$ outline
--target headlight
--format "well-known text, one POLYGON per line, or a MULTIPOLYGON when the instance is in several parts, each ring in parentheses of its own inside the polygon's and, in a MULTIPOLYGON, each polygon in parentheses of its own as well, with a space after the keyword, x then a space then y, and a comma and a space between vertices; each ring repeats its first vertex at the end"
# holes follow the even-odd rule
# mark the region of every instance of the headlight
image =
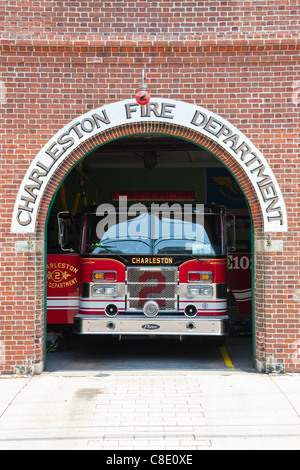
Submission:
POLYGON ((188 286, 188 297, 202 296, 211 297, 212 295, 212 287, 210 286, 188 286))
POLYGON ((97 284, 92 286, 92 295, 95 296, 102 296, 102 295, 115 297, 117 294, 118 289, 117 286, 109 285, 99 285, 97 284))
POLYGON ((105 287, 105 295, 110 295, 115 296, 116 294, 116 290, 118 289, 114 286, 112 287, 105 287))
POLYGON ((191 297, 195 296, 200 295, 200 287, 194 286, 192 287, 188 287, 188 296, 191 297))
POLYGON ((210 296, 211 298, 212 294, 212 287, 210 286, 202 286, 200 289, 200 295, 206 296, 210 296))

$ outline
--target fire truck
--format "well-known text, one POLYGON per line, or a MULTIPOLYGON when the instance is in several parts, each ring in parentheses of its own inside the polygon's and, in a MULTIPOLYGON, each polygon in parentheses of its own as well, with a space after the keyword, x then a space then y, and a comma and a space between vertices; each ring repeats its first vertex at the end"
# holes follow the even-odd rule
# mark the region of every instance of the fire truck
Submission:
POLYGON ((235 227, 235 238, 234 249, 229 249, 228 255, 227 272, 227 277, 228 291, 233 295, 238 311, 238 316, 240 317, 241 321, 245 319, 250 320, 252 315, 252 267, 251 244, 251 224, 249 214, 241 211, 235 211, 234 219, 235 227))
POLYGON ((195 336, 216 338, 221 344, 229 331, 229 319, 227 309, 227 265, 228 249, 234 242, 234 224, 227 218, 225 207, 213 205, 209 206, 192 203, 194 197, 190 192, 173 193, 159 192, 148 192, 120 193, 112 195, 113 204, 103 204, 87 208, 82 212, 79 242, 71 247, 68 235, 72 223, 67 212, 57 214, 60 253, 47 253, 47 308, 48 324, 67 323, 73 325, 76 334, 122 335, 175 335, 180 337, 195 336))

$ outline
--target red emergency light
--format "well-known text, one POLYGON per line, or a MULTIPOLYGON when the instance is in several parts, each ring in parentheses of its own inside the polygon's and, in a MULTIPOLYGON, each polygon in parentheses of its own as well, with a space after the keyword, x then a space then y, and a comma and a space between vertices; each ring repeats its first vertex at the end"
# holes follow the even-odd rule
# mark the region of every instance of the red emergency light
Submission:
POLYGON ((122 197, 126 196, 128 200, 143 201, 152 201, 156 200, 165 201, 194 201, 196 198, 196 193, 193 191, 114 191, 111 195, 112 200, 115 201, 122 197))

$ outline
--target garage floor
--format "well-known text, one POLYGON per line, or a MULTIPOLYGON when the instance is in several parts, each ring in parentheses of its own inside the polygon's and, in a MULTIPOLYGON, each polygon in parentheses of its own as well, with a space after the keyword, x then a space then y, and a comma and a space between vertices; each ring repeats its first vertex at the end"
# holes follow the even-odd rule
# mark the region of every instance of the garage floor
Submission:
POLYGON ((104 371, 113 370, 117 371, 144 370, 155 371, 186 370, 237 371, 253 371, 252 346, 252 340, 251 336, 228 337, 224 347, 203 345, 200 341, 187 339, 182 342, 177 338, 147 338, 126 338, 119 341, 117 337, 90 336, 72 336, 66 339, 59 350, 47 353, 46 364, 46 371, 73 371, 77 370, 88 371, 104 371))

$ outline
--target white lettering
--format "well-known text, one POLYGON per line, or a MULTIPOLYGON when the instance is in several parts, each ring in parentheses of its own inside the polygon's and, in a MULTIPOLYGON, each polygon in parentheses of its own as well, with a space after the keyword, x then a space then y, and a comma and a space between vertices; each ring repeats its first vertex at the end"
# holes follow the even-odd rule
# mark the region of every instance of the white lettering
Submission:
POLYGON ((110 104, 86 114, 76 121, 68 124, 42 149, 30 166, 20 188, 15 204, 12 225, 12 232, 17 233, 26 233, 34 232, 38 206, 48 181, 62 161, 79 145, 104 128, 112 128, 128 123, 131 119, 137 122, 145 120, 160 121, 164 122, 169 121, 179 126, 185 127, 208 136, 233 156, 249 177, 260 203, 264 218, 265 230, 279 232, 287 230, 287 216, 284 201, 276 180, 268 164, 261 153, 246 139, 244 135, 220 117, 192 104, 156 98, 145 106, 141 106, 131 100, 110 104))
POLYGON ((135 468, 139 465, 141 457, 121 456, 119 456, 115 454, 114 453, 112 457, 107 457, 106 462, 107 465, 130 465, 134 467, 135 468))

